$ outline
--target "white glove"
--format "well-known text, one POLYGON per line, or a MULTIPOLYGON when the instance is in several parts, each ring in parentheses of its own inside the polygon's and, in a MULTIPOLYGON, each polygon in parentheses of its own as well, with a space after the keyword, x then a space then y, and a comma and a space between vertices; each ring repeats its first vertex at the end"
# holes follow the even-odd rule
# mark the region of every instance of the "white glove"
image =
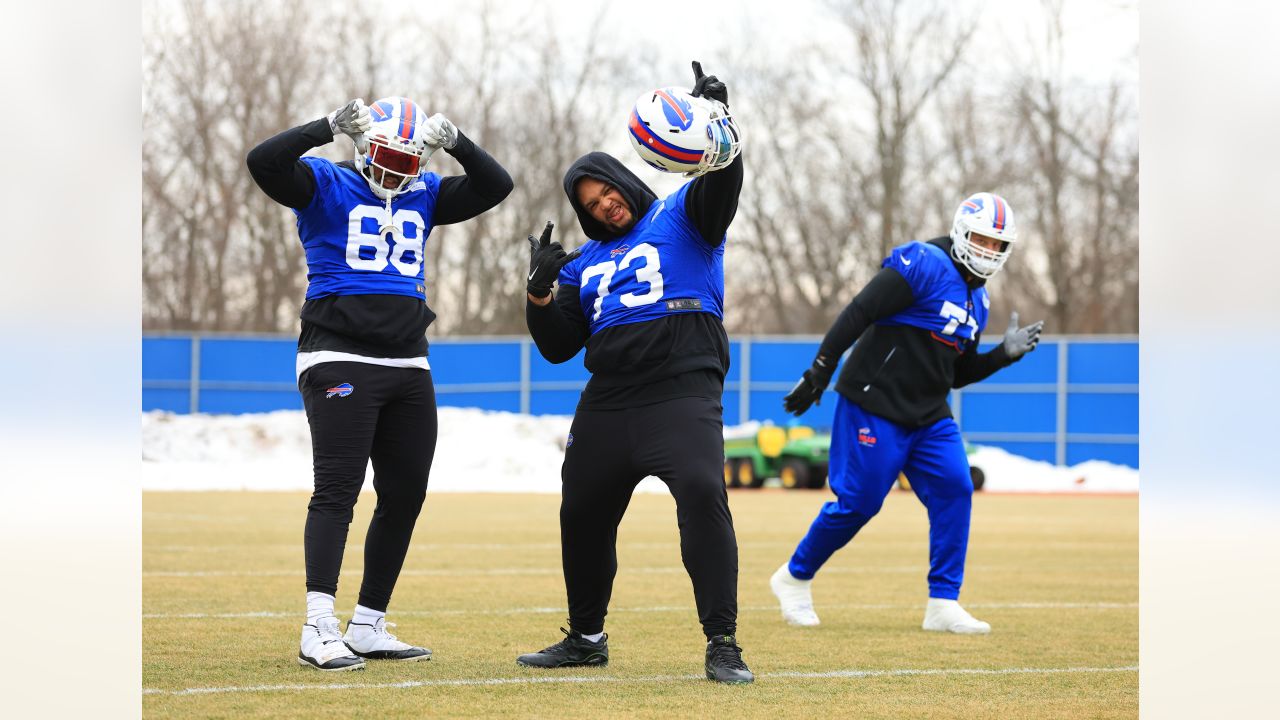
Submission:
POLYGON ((438 113, 428 118, 423 124, 424 138, 425 143, 435 149, 443 148, 450 151, 457 145, 458 137, 458 131, 455 125, 442 114, 438 113))
POLYGON ((335 136, 339 133, 345 134, 358 142, 371 127, 371 116, 368 108, 361 99, 357 98, 350 101, 340 108, 330 113, 327 117, 331 130, 335 136))

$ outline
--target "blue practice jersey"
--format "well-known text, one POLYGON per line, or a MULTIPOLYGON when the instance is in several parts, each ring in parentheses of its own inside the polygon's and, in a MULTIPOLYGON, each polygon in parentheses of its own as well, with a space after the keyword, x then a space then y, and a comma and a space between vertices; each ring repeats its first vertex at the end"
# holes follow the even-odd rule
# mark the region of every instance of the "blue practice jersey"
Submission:
POLYGON ((590 240, 581 247, 582 255, 563 267, 559 276, 559 284, 578 287, 581 306, 592 334, 609 327, 653 320, 675 313, 704 312, 722 318, 724 285, 723 266, 724 240, 713 247, 702 238, 686 213, 685 198, 690 184, 686 184, 666 198, 653 203, 645 214, 626 235, 608 242, 590 240))
POLYGON ((305 251, 308 268, 307 300, 333 295, 389 294, 426 298, 423 269, 425 242, 432 230, 435 206, 441 179, 436 173, 424 172, 392 201, 390 219, 384 201, 375 196, 363 177, 354 171, 317 157, 305 157, 301 160, 311 168, 316 184, 313 200, 305 209, 295 210, 299 234, 305 251))
POLYGON ((935 339, 964 351, 986 325, 990 302, 986 288, 969 289, 948 254, 936 245, 917 241, 896 248, 882 263, 882 267, 895 269, 908 281, 915 300, 909 308, 889 317, 876 322, 880 325, 912 326, 930 331, 935 339))

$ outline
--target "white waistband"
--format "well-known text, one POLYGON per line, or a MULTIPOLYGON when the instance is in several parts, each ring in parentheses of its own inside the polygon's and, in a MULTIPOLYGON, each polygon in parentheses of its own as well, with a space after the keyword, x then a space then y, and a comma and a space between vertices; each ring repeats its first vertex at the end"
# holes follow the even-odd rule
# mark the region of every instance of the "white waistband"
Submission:
POLYGON ((301 374, 307 369, 316 365, 327 362, 358 362, 393 367, 430 369, 427 357, 399 358, 384 358, 368 357, 350 353, 331 351, 317 351, 315 352, 301 352, 297 354, 296 365, 296 377, 300 378, 301 374))

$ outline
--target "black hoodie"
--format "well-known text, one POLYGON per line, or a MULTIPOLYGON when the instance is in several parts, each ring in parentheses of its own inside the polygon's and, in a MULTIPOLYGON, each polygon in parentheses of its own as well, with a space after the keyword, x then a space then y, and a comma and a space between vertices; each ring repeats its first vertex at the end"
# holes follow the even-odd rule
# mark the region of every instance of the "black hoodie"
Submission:
MULTIPOLYGON (((822 342, 818 355, 838 359, 851 344, 854 348, 841 368, 835 387, 836 391, 864 409, 901 425, 914 428, 925 426, 952 415, 946 399, 950 390, 979 381, 1013 362, 1000 344, 986 353, 977 352, 981 333, 961 353, 945 343, 937 341, 929 330, 908 325, 879 325, 876 321, 892 316, 912 305, 915 300, 910 284, 895 268, 887 267, 879 271, 838 316, 822 342)), ((975 277, 953 259, 952 263, 972 290, 982 286, 986 280, 975 277)), ((950 255, 952 240, 944 236, 927 241, 950 255)))
POLYGON ((653 203, 657 201, 657 196, 643 181, 616 159, 604 152, 593 152, 581 157, 570 166, 563 179, 563 188, 575 211, 584 234, 589 238, 602 242, 609 242, 623 235, 627 232, 613 232, 608 227, 594 219, 578 201, 575 190, 578 182, 587 176, 616 187, 629 205, 634 221, 643 217, 653 203))
MULTIPOLYGON (((572 359, 585 344, 587 351, 584 365, 593 374, 578 404, 582 409, 614 409, 634 407, 679 397, 708 397, 720 400, 729 363, 728 338, 720 318, 705 312, 680 312, 651 321, 613 326, 591 335, 579 301, 579 287, 561 284, 554 302, 542 307, 527 302, 526 315, 529 329, 543 357, 556 364, 572 359)), ((591 177, 616 187, 631 207, 633 219, 639 220, 658 198, 648 186, 618 160, 604 153, 592 152, 576 160, 566 173, 563 186, 585 235, 604 243, 622 236, 593 219, 577 200, 576 184, 585 177, 591 177)), ((684 204, 694 226, 708 243, 719 246, 735 213, 743 180, 741 155, 725 169, 693 179, 684 204)))

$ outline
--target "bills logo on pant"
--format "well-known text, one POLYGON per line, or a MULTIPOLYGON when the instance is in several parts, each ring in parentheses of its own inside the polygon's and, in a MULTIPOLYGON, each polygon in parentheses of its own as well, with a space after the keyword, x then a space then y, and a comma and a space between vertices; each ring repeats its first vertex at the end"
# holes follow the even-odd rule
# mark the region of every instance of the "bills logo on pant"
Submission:
POLYGON ((346 397, 352 393, 354 389, 350 383, 342 383, 342 384, 326 389, 326 398, 341 397, 346 397))
POLYGON ((871 447, 875 447, 877 440, 875 436, 870 433, 870 428, 866 427, 858 428, 857 439, 860 445, 871 447))

